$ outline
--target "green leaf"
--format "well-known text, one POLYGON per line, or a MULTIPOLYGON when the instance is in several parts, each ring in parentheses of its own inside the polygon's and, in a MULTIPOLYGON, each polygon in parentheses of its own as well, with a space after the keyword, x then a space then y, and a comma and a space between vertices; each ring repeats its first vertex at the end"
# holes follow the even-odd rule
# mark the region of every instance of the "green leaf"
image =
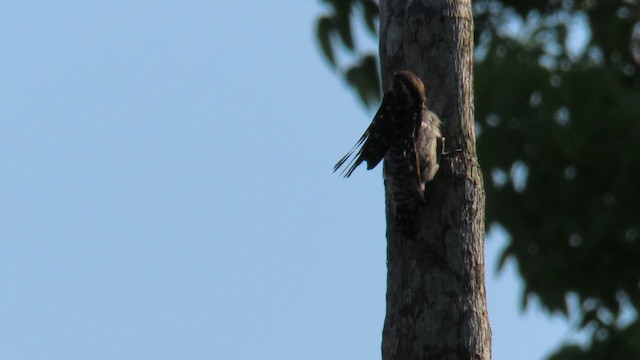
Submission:
POLYGON ((379 8, 377 4, 372 0, 363 0, 362 4, 364 21, 367 29, 374 35, 377 35, 376 21, 379 17, 379 8))
POLYGON ((351 26, 351 8, 350 4, 346 4, 336 8, 335 21, 335 26, 337 30, 341 40, 344 46, 350 51, 354 51, 355 49, 351 26))
POLYGON ((317 24, 317 38, 324 56, 329 62, 333 67, 336 67, 336 63, 333 50, 331 38, 332 34, 335 30, 334 23, 332 18, 326 16, 318 19, 317 24))
POLYGON ((359 62, 348 69, 344 75, 347 82, 355 89, 365 106, 370 107, 373 105, 377 105, 380 99, 380 85, 379 77, 377 73, 377 59, 375 55, 371 54, 362 57, 359 62))

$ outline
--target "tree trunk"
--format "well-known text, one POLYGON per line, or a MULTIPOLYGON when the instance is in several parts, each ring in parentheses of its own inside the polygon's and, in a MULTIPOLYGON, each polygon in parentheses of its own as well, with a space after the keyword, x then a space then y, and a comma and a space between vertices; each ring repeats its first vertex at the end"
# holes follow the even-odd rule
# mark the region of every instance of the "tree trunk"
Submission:
POLYGON ((383 88, 387 89, 393 72, 410 69, 424 80, 428 108, 438 114, 444 123, 443 128, 447 150, 462 149, 442 157, 438 174, 426 187, 426 204, 418 208, 418 230, 415 237, 399 234, 390 216, 389 193, 387 189, 387 256, 388 268, 386 317, 383 331, 382 360, 451 359, 491 359, 491 337, 488 319, 484 281, 484 195, 481 172, 477 161, 473 124, 474 113, 472 75, 473 23, 470 0, 380 0, 380 51, 383 88))

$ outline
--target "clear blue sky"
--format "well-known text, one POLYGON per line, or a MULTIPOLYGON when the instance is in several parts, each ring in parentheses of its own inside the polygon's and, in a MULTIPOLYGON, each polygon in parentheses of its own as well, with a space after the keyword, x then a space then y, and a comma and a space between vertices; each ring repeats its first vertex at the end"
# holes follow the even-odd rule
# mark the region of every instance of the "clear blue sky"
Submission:
MULTIPOLYGON (((0 359, 58 359, 249 359, 379 359, 386 282, 383 193, 380 170, 358 171, 347 181, 331 173, 333 163, 355 143, 371 117, 321 59, 313 37, 313 20, 322 10, 317 1, 99 1, 6 1, 0 5, 0 203, 0 359)), ((562 319, 549 320, 534 305, 523 315, 519 314, 520 286, 512 263, 499 277, 495 275, 495 258, 505 239, 499 236, 487 240, 487 281, 495 360, 537 359, 565 338, 569 327, 562 319)))

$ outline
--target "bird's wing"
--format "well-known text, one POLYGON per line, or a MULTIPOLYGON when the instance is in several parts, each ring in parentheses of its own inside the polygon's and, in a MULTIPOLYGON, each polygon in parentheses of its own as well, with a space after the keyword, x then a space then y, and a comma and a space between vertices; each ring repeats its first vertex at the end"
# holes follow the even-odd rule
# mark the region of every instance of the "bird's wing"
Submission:
POLYGON ((345 169, 341 173, 345 177, 349 177, 353 172, 363 161, 367 161, 367 169, 369 170, 373 168, 383 159, 389 148, 389 137, 393 130, 393 122, 391 118, 393 112, 391 108, 391 94, 387 93, 384 97, 382 103, 371 124, 351 150, 337 162, 334 168, 334 173, 341 167, 351 158, 345 169), (352 158, 355 151, 357 153, 352 158))

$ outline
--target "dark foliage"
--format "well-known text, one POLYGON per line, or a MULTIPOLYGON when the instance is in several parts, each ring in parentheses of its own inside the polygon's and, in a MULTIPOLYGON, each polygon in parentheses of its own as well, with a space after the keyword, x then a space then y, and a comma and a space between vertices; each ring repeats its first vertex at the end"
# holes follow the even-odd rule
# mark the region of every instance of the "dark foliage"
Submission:
MULTIPOLYGON (((640 305, 640 0, 541 1, 537 0, 476 0, 474 4, 476 35, 475 99, 479 158, 485 172, 487 199, 487 223, 498 223, 508 231, 511 239, 502 256, 502 262, 509 257, 516 259, 525 287, 523 306, 531 295, 537 296, 546 309, 568 314, 567 295, 572 294, 579 301, 577 330, 588 328, 593 336, 590 348, 563 347, 549 359, 640 359, 640 323, 637 318, 621 323, 622 311, 638 311, 640 305), (576 35, 586 35, 582 47, 576 48, 576 35)), ((357 17, 375 36, 376 4, 373 0, 325 1, 333 12, 318 21, 318 38, 326 58, 337 68, 334 51, 338 45, 352 54, 355 63, 343 74, 366 104, 375 105, 379 96, 379 83, 375 59, 369 54, 359 54, 351 36, 357 17)))
POLYGON ((381 96, 380 83, 378 72, 378 55, 360 51, 356 45, 352 31, 359 18, 369 33, 377 37, 378 4, 373 0, 322 0, 328 7, 328 13, 322 16, 317 20, 316 31, 318 41, 324 56, 332 67, 340 72, 347 82, 357 93, 363 103, 368 107, 373 107, 377 106, 381 96), (348 54, 350 63, 342 68, 336 59, 334 48, 339 48, 348 54))

